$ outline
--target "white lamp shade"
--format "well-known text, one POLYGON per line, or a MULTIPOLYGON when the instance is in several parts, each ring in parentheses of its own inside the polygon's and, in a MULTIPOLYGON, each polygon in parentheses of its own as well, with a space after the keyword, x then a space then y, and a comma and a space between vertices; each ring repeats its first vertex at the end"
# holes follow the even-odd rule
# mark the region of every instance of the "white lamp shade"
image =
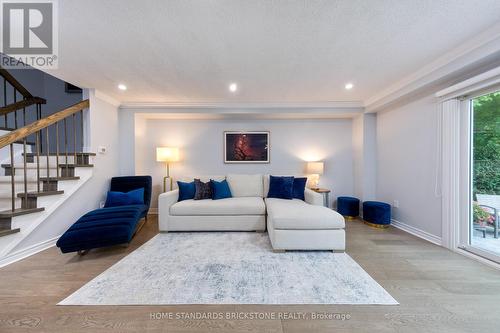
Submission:
POLYGON ((157 147, 156 150, 156 160, 159 162, 174 162, 179 161, 179 149, 174 147, 157 147))
POLYGON ((322 162, 307 162, 307 165, 306 170, 308 174, 311 174, 322 175, 324 171, 324 163, 322 162))

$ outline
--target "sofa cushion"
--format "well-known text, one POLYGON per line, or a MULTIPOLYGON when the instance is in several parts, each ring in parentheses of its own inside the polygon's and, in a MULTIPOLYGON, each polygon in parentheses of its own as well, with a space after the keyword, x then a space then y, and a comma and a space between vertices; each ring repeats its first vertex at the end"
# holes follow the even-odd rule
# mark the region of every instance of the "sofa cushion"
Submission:
POLYGON ((299 178, 295 177, 293 183, 293 198, 303 200, 304 202, 305 198, 305 188, 307 181, 307 177, 301 177, 299 178))
POLYGON ((195 185, 195 191, 194 200, 212 199, 212 195, 213 191, 212 190, 212 186, 210 181, 205 183, 205 182, 200 181, 199 179, 195 179, 194 181, 195 185))
POLYGON ((223 175, 201 175, 199 176, 182 176, 176 179, 179 181, 186 182, 193 182, 195 178, 198 179, 199 179, 203 182, 208 182, 212 179, 217 181, 221 181, 227 178, 223 175))
POLYGON ((226 178, 227 180, 233 197, 264 197, 263 186, 263 180, 262 175, 258 174, 253 175, 233 174, 228 174, 226 178))
POLYGON ((178 201, 188 200, 189 199, 193 199, 195 195, 196 189, 194 181, 190 182, 185 182, 177 181, 177 183, 179 191, 178 201))
POLYGON ((325 207, 308 204, 299 199, 287 200, 272 198, 265 198, 268 216, 268 223, 273 223, 274 229, 295 229, 299 230, 322 229, 340 229, 345 227, 344 218, 336 212, 330 209, 325 207))
POLYGON ((270 179, 269 193, 268 191, 267 196, 269 198, 293 199, 293 190, 294 176, 272 176, 271 174, 270 179))
POLYGON ((214 200, 218 200, 227 198, 231 198, 232 196, 227 180, 224 180, 220 182, 213 180, 210 181, 212 188, 212 199, 214 200))
POLYGON ((222 216, 231 215, 264 215, 266 209, 263 199, 259 197, 234 197, 230 198, 217 200, 187 200, 175 203, 170 208, 170 214, 177 216, 214 216, 218 215, 222 216))
MULTIPOLYGON (((263 188, 265 196, 267 196, 267 194, 269 191, 269 187, 270 175, 263 175, 263 188)), ((295 178, 307 178, 306 184, 306 188, 308 186, 310 186, 310 181, 307 177, 306 175, 302 175, 299 174, 295 175, 291 175, 295 178)), ((280 174, 282 175, 273 175, 276 176, 288 176, 286 175, 280 174)), ((290 175, 291 174, 287 175, 290 176, 290 175)))
POLYGON ((110 207, 123 206, 139 204, 144 204, 144 188, 140 188, 138 189, 132 190, 128 192, 108 191, 107 196, 104 207, 110 207))

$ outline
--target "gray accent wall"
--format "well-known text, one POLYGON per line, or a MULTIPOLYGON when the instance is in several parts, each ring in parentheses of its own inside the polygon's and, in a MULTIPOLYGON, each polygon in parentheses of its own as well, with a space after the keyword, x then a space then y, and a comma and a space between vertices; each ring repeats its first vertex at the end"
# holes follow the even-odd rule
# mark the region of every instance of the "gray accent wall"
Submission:
MULTIPOLYGON (((325 172, 320 179, 320 186, 332 189, 330 204, 338 195, 353 195, 352 119, 319 119, 313 120, 275 119, 271 120, 257 119, 181 120, 155 119, 146 119, 139 110, 123 109, 120 112, 120 165, 122 175, 140 174, 149 174, 153 176, 153 194, 155 199, 161 191, 163 178, 165 174, 165 164, 155 161, 155 148, 159 146, 175 146, 180 148, 181 161, 171 165, 171 175, 175 178, 194 175, 223 175, 231 173, 291 175, 304 174, 305 170, 306 160, 323 160, 325 164, 325 172), (228 130, 243 130, 270 131, 271 162, 267 164, 223 164, 223 132, 228 130)), ((152 206, 157 208, 157 200, 153 199, 152 206)))

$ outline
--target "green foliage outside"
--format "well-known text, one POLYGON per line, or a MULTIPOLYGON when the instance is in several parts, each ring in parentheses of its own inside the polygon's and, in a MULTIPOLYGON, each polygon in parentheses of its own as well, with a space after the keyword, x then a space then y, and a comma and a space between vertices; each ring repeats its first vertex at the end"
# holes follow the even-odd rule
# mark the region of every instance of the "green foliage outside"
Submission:
POLYGON ((473 156, 473 185, 474 197, 476 193, 485 194, 493 194, 500 195, 500 91, 494 93, 482 96, 473 100, 474 115, 473 156))

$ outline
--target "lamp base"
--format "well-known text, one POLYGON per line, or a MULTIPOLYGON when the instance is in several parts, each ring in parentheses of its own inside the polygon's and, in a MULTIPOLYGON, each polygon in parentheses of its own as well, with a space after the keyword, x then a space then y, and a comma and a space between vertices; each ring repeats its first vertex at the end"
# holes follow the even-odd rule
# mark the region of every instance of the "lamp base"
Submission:
POLYGON ((171 177, 167 176, 166 175, 163 179, 163 192, 167 192, 167 179, 169 179, 169 191, 172 191, 173 189, 173 179, 171 177))

